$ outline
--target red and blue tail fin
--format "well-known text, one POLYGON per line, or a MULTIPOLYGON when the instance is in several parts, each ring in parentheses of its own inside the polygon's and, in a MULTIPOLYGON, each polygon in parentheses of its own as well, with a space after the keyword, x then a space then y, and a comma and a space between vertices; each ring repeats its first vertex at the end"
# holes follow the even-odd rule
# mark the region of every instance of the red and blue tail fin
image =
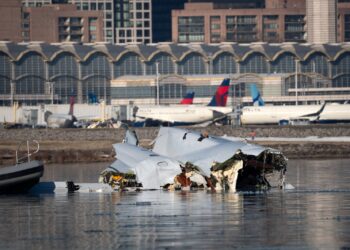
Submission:
POLYGON ((224 79, 221 84, 217 89, 215 94, 210 102, 207 106, 222 106, 222 107, 226 106, 228 95, 230 80, 231 79, 224 79))
POLYGON ((187 93, 185 97, 184 97, 180 103, 181 104, 187 105, 189 104, 193 104, 194 94, 196 93, 192 92, 188 92, 190 93, 187 93))
POLYGON ((74 101, 75 103, 74 96, 71 96, 70 99, 70 106, 69 113, 67 114, 72 115, 73 115, 74 109, 73 111, 74 105, 74 101))

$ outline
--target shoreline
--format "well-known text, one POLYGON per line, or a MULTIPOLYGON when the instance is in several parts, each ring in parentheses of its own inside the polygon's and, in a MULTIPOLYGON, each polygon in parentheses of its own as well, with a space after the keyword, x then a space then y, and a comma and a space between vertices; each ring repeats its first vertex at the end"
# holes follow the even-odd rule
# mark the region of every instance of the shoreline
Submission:
MULTIPOLYGON (((14 129, 12 130, 0 129, 0 165, 9 165, 15 163, 15 153, 18 146, 21 141, 32 140, 38 140, 40 144, 40 151, 30 159, 42 160, 45 164, 52 163, 76 163, 99 162, 113 162, 115 159, 115 153, 112 144, 121 142, 125 133, 125 129, 14 129)), ((247 138, 247 142, 273 148, 279 150, 289 159, 303 159, 350 158, 350 126, 334 126, 286 127, 270 126, 248 127, 241 127, 233 128, 228 126, 200 128, 190 128, 199 131, 207 130, 209 134, 220 136, 226 134, 229 136, 247 138), (332 137, 332 141, 321 140, 317 141, 313 140, 308 141, 306 137, 328 137, 332 137), (250 140, 249 134, 252 130, 256 131, 257 136, 254 140, 250 140), (349 140, 343 140, 336 141, 336 137, 349 137, 349 140)), ((156 136, 158 132, 158 128, 136 128, 135 130, 139 138, 141 147, 151 148, 150 143, 156 136)), ((25 152, 25 146, 22 146, 23 152, 25 152)))

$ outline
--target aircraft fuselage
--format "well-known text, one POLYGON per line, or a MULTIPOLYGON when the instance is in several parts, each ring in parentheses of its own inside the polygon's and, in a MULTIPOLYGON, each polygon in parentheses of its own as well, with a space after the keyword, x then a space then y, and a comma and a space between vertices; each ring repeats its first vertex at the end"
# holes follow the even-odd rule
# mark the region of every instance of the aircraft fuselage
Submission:
POLYGON ((186 106, 182 105, 180 106, 165 106, 143 107, 139 108, 136 114, 137 121, 148 119, 164 122, 175 123, 192 124, 196 124, 209 121, 214 121, 223 118, 232 111, 232 107, 222 107, 200 106, 186 106))
MULTIPOLYGON (((258 124, 279 124, 281 120, 289 121, 293 119, 297 119, 317 112, 321 109, 322 105, 300 105, 296 106, 276 106, 244 107, 240 118, 243 125, 258 124)), ((320 115, 314 117, 310 116, 306 118, 315 123, 337 123, 350 122, 350 105, 344 104, 327 104, 324 108, 320 115)))

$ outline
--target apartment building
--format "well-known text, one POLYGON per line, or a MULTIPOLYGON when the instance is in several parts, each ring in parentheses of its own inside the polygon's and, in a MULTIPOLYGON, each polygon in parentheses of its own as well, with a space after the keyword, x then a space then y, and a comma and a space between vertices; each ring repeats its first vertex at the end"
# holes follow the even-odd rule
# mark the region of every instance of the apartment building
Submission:
POLYGON ((215 3, 186 3, 184 10, 173 10, 172 15, 172 38, 173 42, 185 43, 192 42, 203 42, 208 43, 231 42, 246 43, 259 41, 274 42, 278 43, 291 41, 296 42, 306 42, 306 36, 305 1, 293 1, 293 3, 284 1, 271 1, 267 0, 264 8, 245 8, 233 9, 227 8, 222 4, 217 6, 215 3))
POLYGON ((333 0, 312 0, 308 1, 304 0, 250 0, 244 1, 238 0, 234 1, 222 0, 211 1, 203 0, 192 0, 184 6, 184 9, 172 10, 172 41, 181 43, 198 42, 212 43, 227 42, 249 43, 252 42, 269 42, 273 43, 292 42, 327 43, 349 41, 350 37, 350 0, 339 0, 338 4, 333 0))
POLYGON ((79 11, 75 5, 62 5, 58 4, 56 5, 45 5, 39 8, 37 7, 31 7, 25 8, 23 12, 22 27, 23 40, 28 41, 62 42, 85 42, 83 43, 99 42, 104 40, 103 31, 103 13, 99 11, 79 11))
POLYGON ((116 0, 115 4, 116 20, 116 43, 152 43, 152 7, 151 0, 116 0))
POLYGON ((350 42, 350 0, 338 0, 338 12, 337 31, 337 37, 338 41, 349 42, 350 42))
POLYGON ((107 42, 114 43, 115 32, 114 21, 115 16, 114 9, 114 1, 112 0, 67 0, 69 4, 73 4, 76 5, 77 9, 81 11, 101 11, 103 14, 103 26, 104 38, 103 40, 107 42))
POLYGON ((0 3, 0 40, 6 40, 11 41, 18 42, 22 41, 21 28, 21 4, 20 0, 1 0, 0 3))
POLYGON ((64 4, 72 4, 76 6, 77 10, 82 11, 99 11, 103 12, 103 27, 104 41, 111 43, 152 43, 152 7, 151 0, 22 0, 22 4, 27 7, 40 7, 46 5, 57 3, 64 4))

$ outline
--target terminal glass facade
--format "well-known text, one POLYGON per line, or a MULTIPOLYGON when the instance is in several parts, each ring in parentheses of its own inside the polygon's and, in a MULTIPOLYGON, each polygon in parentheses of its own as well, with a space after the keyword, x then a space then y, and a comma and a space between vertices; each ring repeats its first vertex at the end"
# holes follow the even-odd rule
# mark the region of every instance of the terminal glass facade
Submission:
POLYGON ((23 45, 8 43, 0 43, 0 105, 8 105, 13 101, 32 105, 43 103, 69 103, 69 97, 73 96, 81 103, 87 103, 91 94, 110 103, 114 100, 122 100, 153 99, 156 95, 155 81, 157 72, 160 86, 160 98, 171 104, 184 96, 187 91, 195 91, 196 97, 211 97, 217 86, 202 80, 195 84, 189 83, 189 79, 193 78, 204 79, 230 77, 235 84, 232 95, 244 97, 250 83, 254 82, 263 86, 262 78, 266 77, 280 75, 282 82, 277 85, 276 89, 265 89, 265 94, 269 92, 276 96, 280 95, 291 96, 295 95, 295 83, 296 65, 298 65, 298 87, 304 90, 299 94, 305 96, 317 94, 327 96, 331 93, 343 94, 350 90, 344 88, 350 88, 350 47, 345 44, 321 46, 300 45, 296 44, 268 45, 267 44, 246 46, 234 44, 212 45, 173 45, 156 47, 142 46, 131 49, 127 47, 110 45, 106 46, 70 45, 23 45), (135 80, 137 84, 127 84, 122 86, 112 85, 111 80, 123 79, 127 82, 131 79, 135 80), (150 86, 148 79, 154 79, 150 86))

